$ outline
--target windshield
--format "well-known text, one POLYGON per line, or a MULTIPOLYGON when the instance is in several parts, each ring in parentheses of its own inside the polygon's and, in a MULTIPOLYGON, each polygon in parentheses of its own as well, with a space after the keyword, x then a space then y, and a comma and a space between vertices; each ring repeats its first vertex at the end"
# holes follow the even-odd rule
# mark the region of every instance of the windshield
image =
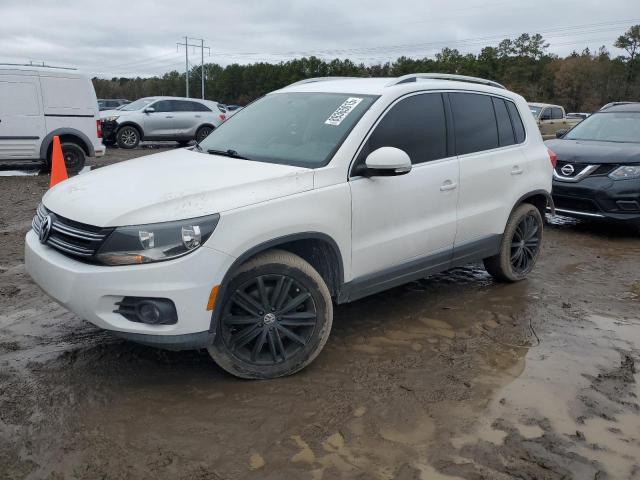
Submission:
POLYGON ((120 108, 120 110, 127 111, 132 111, 139 110, 143 108, 155 100, 154 98, 143 98, 130 103, 125 105, 120 108))
POLYGON ((333 93, 291 93, 272 93, 242 109, 210 134, 200 145, 203 152, 210 150, 226 152, 232 150, 239 156, 252 160, 313 168, 317 168, 326 165, 357 122, 378 97, 369 95, 333 93))
POLYGON ((636 112, 602 112, 591 115, 573 128, 562 138, 572 140, 587 140, 617 142, 634 143, 640 143, 640 113, 636 112))
POLYGON ((534 117, 538 117, 539 114, 542 109, 542 107, 540 107, 529 105, 530 110, 534 117))

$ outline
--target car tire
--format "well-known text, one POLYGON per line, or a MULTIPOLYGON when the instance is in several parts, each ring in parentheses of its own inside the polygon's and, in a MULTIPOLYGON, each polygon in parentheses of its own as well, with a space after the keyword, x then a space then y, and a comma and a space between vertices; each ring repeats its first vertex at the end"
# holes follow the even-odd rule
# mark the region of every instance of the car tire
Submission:
POLYGON ((177 142, 180 148, 181 147, 185 147, 189 145, 190 141, 186 140, 182 140, 177 142))
POLYGON ((544 222, 540 211, 533 205, 526 203, 517 207, 510 216, 505 229, 498 254, 494 256, 484 259, 484 265, 486 269, 496 280, 504 282, 515 282, 525 279, 534 267, 539 256, 543 237, 544 222))
POLYGON ((140 141, 140 134, 137 128, 129 125, 120 128, 116 135, 117 143, 120 148, 127 149, 132 149, 137 147, 140 141))
MULTIPOLYGON (((83 149, 78 144, 71 142, 66 142, 61 144, 61 147, 65 163, 65 167, 68 175, 76 175, 85 166, 86 160, 86 155, 83 149)), ((52 149, 48 155, 47 160, 42 169, 43 173, 50 172, 52 163, 52 149)))
POLYGON ((328 288, 321 276, 310 264, 300 257, 287 251, 272 250, 257 256, 243 264, 235 273, 226 288, 217 323, 216 337, 208 352, 215 362, 227 372, 237 377, 249 379, 270 379, 290 375, 304 368, 314 360, 323 348, 329 336, 333 318, 333 306, 328 288))
POLYGON ((195 139, 197 143, 199 143, 203 141, 214 129, 214 128, 206 126, 202 126, 197 130, 195 139))

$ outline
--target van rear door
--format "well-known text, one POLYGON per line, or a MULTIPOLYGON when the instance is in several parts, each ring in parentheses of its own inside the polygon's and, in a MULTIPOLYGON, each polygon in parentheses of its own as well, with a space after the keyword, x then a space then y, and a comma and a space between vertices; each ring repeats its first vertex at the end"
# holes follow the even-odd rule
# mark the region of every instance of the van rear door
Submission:
POLYGON ((0 73, 0 160, 37 160, 39 156, 39 147, 45 132, 45 126, 38 77, 34 75, 18 75, 4 74, 0 73))

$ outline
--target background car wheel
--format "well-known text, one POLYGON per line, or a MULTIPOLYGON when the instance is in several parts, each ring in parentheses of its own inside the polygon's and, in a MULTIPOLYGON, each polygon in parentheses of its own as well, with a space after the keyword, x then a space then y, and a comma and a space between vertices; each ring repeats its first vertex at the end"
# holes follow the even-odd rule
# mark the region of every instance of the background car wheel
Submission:
POLYGON ((326 343, 332 326, 333 308, 329 291, 321 276, 311 265, 297 255, 282 250, 273 250, 257 256, 241 266, 227 287, 218 321, 216 339, 208 349, 211 356, 221 368, 238 377, 256 379, 269 379, 293 374, 312 362, 326 343))
POLYGON ((182 140, 184 141, 179 141, 177 142, 180 147, 185 147, 189 145, 190 141, 186 141, 182 140))
POLYGON ((117 143, 120 148, 128 149, 132 149, 138 146, 140 139, 140 135, 138 131, 135 127, 129 126, 125 126, 118 130, 117 137, 117 143))
POLYGON ((211 127, 203 126, 198 129, 196 133, 196 141, 199 143, 207 137, 213 130, 211 127))
POLYGON ((485 268, 496 280, 507 282, 514 282, 524 279, 531 272, 539 256, 543 235, 543 219, 538 209, 530 204, 522 204, 512 213, 507 223, 501 244, 500 251, 497 255, 484 259, 485 268))
MULTIPOLYGON (((61 146, 65 165, 68 175, 76 175, 85 166, 86 160, 86 156, 84 150, 77 144, 69 142, 61 143, 61 146)), ((43 167, 43 172, 50 172, 52 161, 52 152, 50 152, 48 156, 46 164, 43 167)))

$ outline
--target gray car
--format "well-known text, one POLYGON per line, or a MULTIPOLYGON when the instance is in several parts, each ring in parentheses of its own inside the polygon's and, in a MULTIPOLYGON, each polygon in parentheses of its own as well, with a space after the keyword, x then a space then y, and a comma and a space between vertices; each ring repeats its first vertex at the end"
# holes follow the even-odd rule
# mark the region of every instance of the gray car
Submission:
POLYGON ((135 101, 118 109, 100 112, 102 128, 103 142, 109 146, 117 143, 119 147, 127 149, 135 148, 141 140, 162 141, 176 141, 182 145, 186 145, 193 140, 200 142, 205 138, 226 119, 226 112, 223 106, 214 101, 177 97, 146 97, 135 101))

